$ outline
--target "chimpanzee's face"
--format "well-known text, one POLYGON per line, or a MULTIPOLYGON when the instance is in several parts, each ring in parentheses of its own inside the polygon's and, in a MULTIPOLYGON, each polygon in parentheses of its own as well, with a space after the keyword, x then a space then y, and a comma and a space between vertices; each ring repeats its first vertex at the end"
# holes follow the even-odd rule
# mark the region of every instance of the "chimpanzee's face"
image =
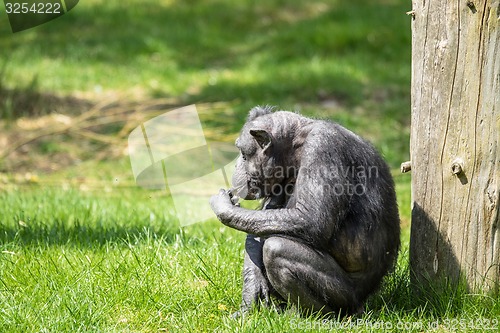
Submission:
POLYGON ((252 200, 271 196, 273 186, 277 185, 283 177, 280 171, 280 166, 276 164, 277 160, 273 155, 273 145, 271 136, 267 131, 244 128, 240 136, 236 141, 236 146, 240 151, 240 155, 237 161, 235 171, 232 179, 233 187, 237 195, 243 199, 252 200))

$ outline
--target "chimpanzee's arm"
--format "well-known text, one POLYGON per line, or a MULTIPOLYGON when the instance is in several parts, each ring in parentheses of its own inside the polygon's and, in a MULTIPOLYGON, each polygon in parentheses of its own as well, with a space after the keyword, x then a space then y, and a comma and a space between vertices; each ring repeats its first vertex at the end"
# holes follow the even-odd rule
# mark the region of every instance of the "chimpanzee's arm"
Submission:
MULTIPOLYGON (((241 231, 259 236, 265 236, 273 234, 282 234, 293 235, 298 234, 303 235, 307 229, 310 232, 316 222, 309 218, 312 214, 297 208, 286 208, 267 210, 251 210, 231 205, 222 205, 218 204, 213 206, 215 212, 220 221, 226 225, 241 231)), ((228 192, 221 190, 218 196, 230 198, 228 192)))
POLYGON ((221 190, 219 194, 211 198, 211 202, 212 208, 221 222, 228 226, 241 231, 258 236, 281 235, 293 236, 312 243, 327 242, 330 238, 336 226, 336 222, 342 217, 348 203, 346 201, 345 196, 334 196, 327 193, 320 194, 321 190, 316 190, 317 195, 308 197, 306 202, 299 197, 294 208, 287 208, 263 210, 250 210, 232 205, 228 191, 221 190), (328 196, 328 200, 323 200, 324 196, 328 196))

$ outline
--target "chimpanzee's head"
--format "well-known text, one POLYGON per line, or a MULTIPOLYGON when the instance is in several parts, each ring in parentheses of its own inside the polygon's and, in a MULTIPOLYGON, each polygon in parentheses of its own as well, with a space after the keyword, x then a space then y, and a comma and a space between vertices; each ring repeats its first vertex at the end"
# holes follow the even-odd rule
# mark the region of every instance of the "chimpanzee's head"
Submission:
POLYGON ((237 161, 235 171, 232 180, 233 190, 235 194, 244 199, 251 200, 269 197, 286 176, 283 161, 283 148, 279 142, 279 138, 273 136, 272 108, 268 107, 255 107, 250 112, 247 121, 242 130, 239 137, 236 141, 236 146, 240 151, 240 155, 237 161))

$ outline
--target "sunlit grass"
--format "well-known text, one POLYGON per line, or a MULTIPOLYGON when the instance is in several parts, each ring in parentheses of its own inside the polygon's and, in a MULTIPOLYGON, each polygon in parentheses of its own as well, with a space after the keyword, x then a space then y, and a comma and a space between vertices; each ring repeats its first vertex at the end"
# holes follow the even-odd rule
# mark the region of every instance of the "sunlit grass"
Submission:
MULTIPOLYGON (((303 316, 292 308, 282 313, 265 309, 252 314, 243 321, 230 319, 229 315, 238 308, 240 300, 241 274, 244 235, 223 226, 215 220, 180 228, 170 206, 160 194, 139 189, 115 187, 110 193, 91 189, 85 192, 72 188, 65 190, 35 185, 24 185, 13 191, 0 191, 0 332, 36 331, 156 331, 164 329, 170 332, 203 331, 223 331, 227 332, 265 330, 270 332, 299 331, 313 327, 317 330, 328 331, 332 328, 348 328, 367 333, 380 325, 409 325, 409 331, 420 332, 439 321, 444 328, 458 319, 472 322, 480 318, 492 322, 500 312, 499 299, 469 294, 464 290, 440 296, 429 304, 414 298, 411 293, 408 269, 408 226, 403 234, 403 245, 395 272, 388 276, 381 290, 372 296, 366 306, 366 313, 360 317, 324 320, 316 316, 303 316)), ((409 205, 406 185, 398 180, 401 207, 409 205)), ((401 209, 403 220, 408 220, 408 210, 401 209)))

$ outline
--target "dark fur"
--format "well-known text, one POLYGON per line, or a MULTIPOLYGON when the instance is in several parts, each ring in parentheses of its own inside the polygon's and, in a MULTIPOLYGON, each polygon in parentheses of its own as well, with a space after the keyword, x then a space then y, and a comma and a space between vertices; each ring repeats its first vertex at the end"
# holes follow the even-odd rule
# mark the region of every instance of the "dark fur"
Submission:
POLYGON ((270 295, 299 304, 302 308, 316 311, 353 313, 361 310, 368 295, 377 289, 384 275, 393 267, 399 248, 400 226, 393 181, 386 163, 371 145, 352 132, 335 123, 306 118, 294 113, 257 107, 251 110, 236 144, 241 153, 233 179, 233 192, 246 199, 264 199, 263 210, 249 210, 233 205, 230 192, 223 190, 211 198, 211 205, 218 218, 226 225, 247 233, 245 260, 242 310, 246 311, 255 303, 269 303, 270 295))

